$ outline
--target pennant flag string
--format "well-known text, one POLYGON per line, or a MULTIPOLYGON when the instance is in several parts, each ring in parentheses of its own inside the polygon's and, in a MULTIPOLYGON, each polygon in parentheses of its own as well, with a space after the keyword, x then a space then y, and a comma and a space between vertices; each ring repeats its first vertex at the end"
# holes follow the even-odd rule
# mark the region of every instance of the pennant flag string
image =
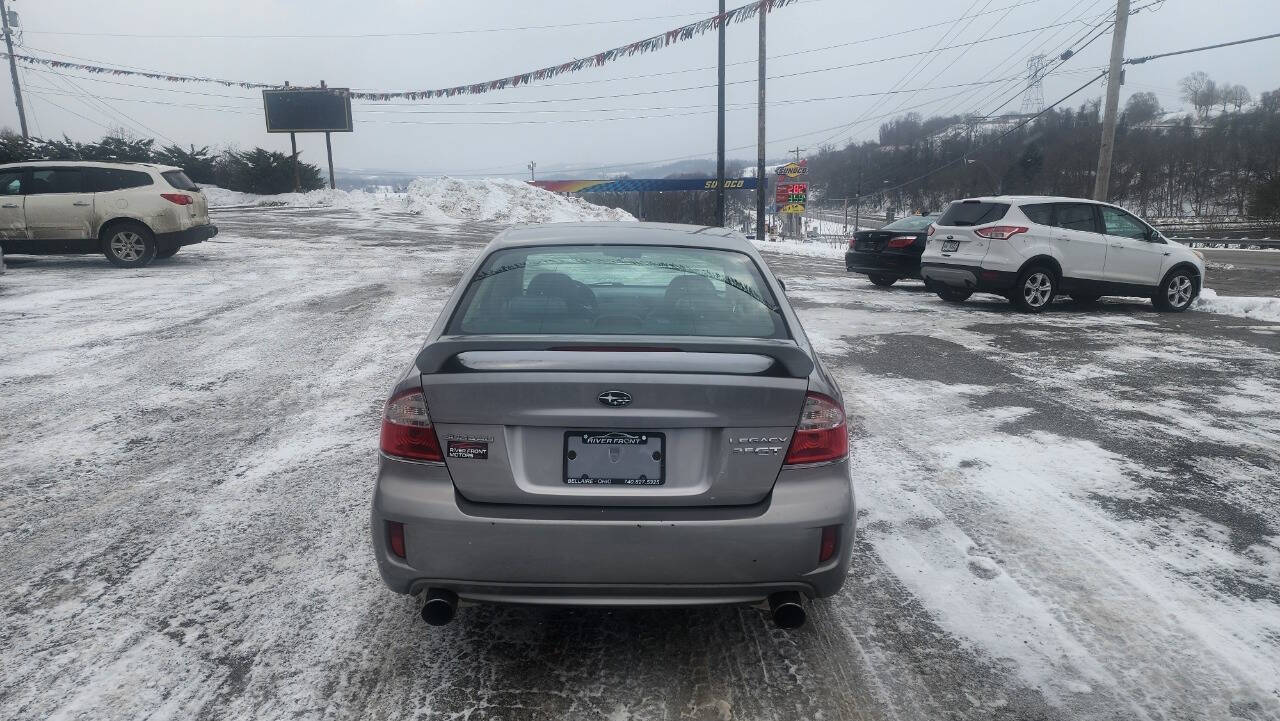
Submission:
MULTIPOLYGON (((396 99, 415 100, 480 94, 519 86, 603 65, 636 55, 656 51, 732 24, 755 18, 759 12, 769 12, 792 4, 800 0, 759 0, 748 4, 654 36, 564 63, 489 81, 446 88, 404 91, 348 91, 352 99, 382 101, 396 99)), ((11 58, 28 65, 39 65, 57 69, 72 69, 90 73, 140 77, 155 80, 178 83, 199 82, 246 89, 278 89, 283 85, 161 73, 64 61, 47 58, 0 52, 0 57, 11 58)))

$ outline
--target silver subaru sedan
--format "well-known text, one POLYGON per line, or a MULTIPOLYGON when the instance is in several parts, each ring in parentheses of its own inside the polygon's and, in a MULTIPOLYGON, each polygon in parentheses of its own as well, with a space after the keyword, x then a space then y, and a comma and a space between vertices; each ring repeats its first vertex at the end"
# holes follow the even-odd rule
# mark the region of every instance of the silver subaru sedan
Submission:
POLYGON ((502 232, 484 249, 445 305, 425 344, 386 400, 380 440, 380 464, 372 510, 372 537, 380 573, 390 589, 422 598, 422 617, 434 626, 450 621, 460 602, 614 606, 762 605, 780 627, 795 628, 805 622, 805 599, 835 595, 846 577, 854 531, 854 503, 848 465, 848 432, 841 393, 818 360, 776 278, 743 235, 718 228, 643 223, 568 223, 514 228, 502 232))

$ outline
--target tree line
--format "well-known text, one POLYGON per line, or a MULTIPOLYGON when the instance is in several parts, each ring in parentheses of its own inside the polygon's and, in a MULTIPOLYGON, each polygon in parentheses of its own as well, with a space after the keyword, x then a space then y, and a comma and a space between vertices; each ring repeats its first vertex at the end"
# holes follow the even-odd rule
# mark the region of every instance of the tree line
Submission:
MULTIPOLYGON (((878 141, 855 142, 842 148, 825 147, 809 160, 809 177, 817 196, 827 200, 860 197, 864 204, 882 205, 903 211, 939 209, 952 199, 987 194, 1035 194, 1089 197, 1092 193, 1101 133, 1099 101, 1093 99, 1076 108, 1055 108, 1023 127, 1011 131, 1024 117, 1013 115, 993 119, 959 116, 923 118, 914 112, 882 124, 878 141)), ((1203 73, 1193 73, 1181 82, 1182 95, 1193 111, 1186 114, 1165 111, 1154 93, 1136 93, 1128 99, 1119 120, 1109 200, 1151 217, 1234 216, 1280 219, 1280 90, 1263 93, 1256 103, 1244 86, 1216 82, 1203 73)))
MULTIPOLYGON (((294 191, 293 170, 289 155, 260 148, 241 151, 236 149, 212 150, 208 147, 170 145, 157 147, 154 139, 137 138, 122 132, 111 133, 97 141, 81 143, 64 136, 60 139, 26 138, 7 130, 0 132, 0 164, 38 160, 67 160, 113 162, 147 162, 181 167, 196 184, 210 184, 231 190, 261 194, 274 194, 294 191)), ((315 190, 325 186, 319 167, 299 161, 298 172, 302 190, 315 190)))

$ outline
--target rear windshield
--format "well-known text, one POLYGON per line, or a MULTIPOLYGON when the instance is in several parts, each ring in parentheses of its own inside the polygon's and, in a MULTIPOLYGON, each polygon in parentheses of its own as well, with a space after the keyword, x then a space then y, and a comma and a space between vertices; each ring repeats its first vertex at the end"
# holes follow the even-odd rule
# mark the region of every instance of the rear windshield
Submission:
POLYGON ((162 171, 162 175, 169 184, 176 189, 187 191, 198 191, 199 187, 181 170, 162 171))
POLYGON ((1002 203, 974 201, 960 201, 952 203, 944 213, 938 222, 939 226, 972 226, 997 221, 1004 217, 1010 206, 1002 203))
POLYGON ((550 246, 501 250, 491 254, 471 281, 449 324, 449 334, 681 335, 718 337, 789 338, 777 303, 753 260, 745 254, 726 250, 634 245, 630 246, 550 246))
POLYGON ((939 218, 937 215, 928 215, 924 216, 913 216, 905 217, 883 226, 880 230, 901 231, 908 231, 917 232, 925 230, 932 223, 939 218))

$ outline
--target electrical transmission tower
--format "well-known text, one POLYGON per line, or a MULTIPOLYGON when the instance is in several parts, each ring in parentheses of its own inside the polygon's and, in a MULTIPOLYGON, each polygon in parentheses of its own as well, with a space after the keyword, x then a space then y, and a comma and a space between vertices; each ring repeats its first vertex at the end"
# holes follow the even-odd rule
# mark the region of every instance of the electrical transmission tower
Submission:
POLYGON ((1043 76, 1048 64, 1045 55, 1039 54, 1028 58, 1026 66, 1028 83, 1024 96, 1021 111, 1021 115, 1028 116, 1040 113, 1044 108, 1043 76))

